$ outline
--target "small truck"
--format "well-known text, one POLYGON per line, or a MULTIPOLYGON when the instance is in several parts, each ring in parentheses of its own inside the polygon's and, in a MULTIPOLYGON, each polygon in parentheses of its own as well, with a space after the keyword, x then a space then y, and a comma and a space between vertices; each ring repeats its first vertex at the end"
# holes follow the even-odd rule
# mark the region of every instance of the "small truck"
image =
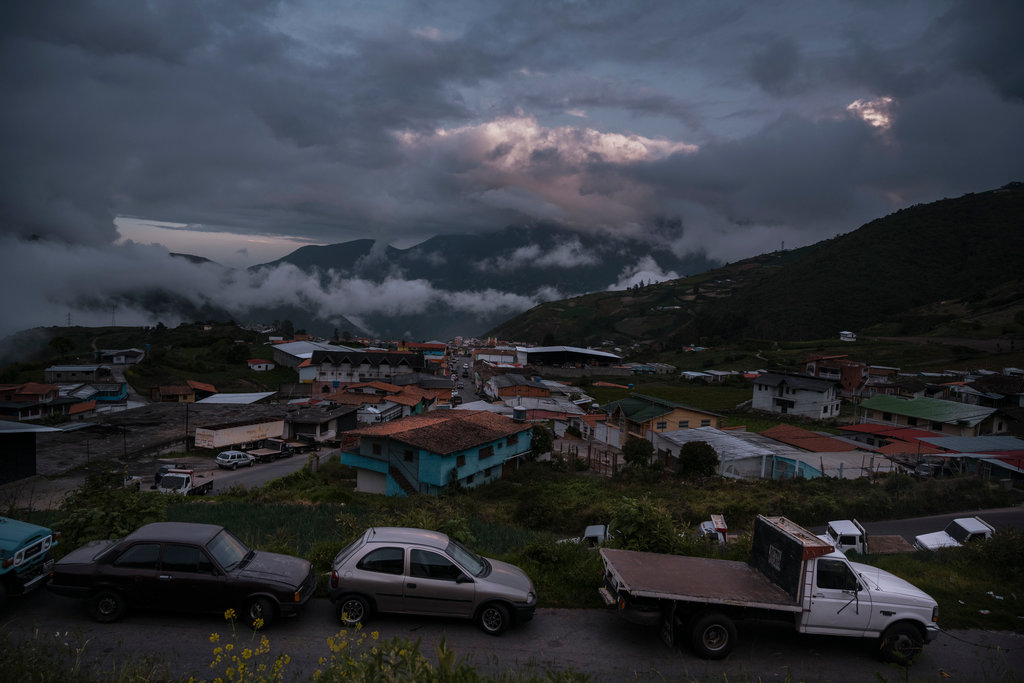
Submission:
POLYGON ((51 549, 57 545, 58 534, 54 534, 49 528, 5 517, 0 516, 0 608, 6 603, 7 596, 27 593, 45 583, 54 564, 51 549))
POLYGON ((260 448, 247 451, 248 454, 253 456, 258 463, 271 462, 281 458, 291 457, 293 453, 291 444, 287 443, 281 439, 273 438, 263 439, 260 448))
POLYGON ((864 526, 855 519, 850 520, 835 520, 828 522, 825 533, 821 538, 832 544, 837 551, 844 553, 851 551, 861 554, 888 554, 913 551, 913 546, 900 535, 869 535, 864 526))
POLYGON ((920 550, 937 550, 942 548, 957 547, 975 541, 991 538, 995 531, 993 527, 979 517, 955 518, 941 531, 916 536, 914 546, 920 550))
POLYGON ((599 552, 604 564, 604 584, 599 591, 607 605, 615 605, 622 616, 635 624, 660 625, 662 639, 672 648, 687 642, 698 656, 716 660, 729 655, 737 641, 736 621, 746 618, 775 619, 801 633, 826 634, 878 639, 880 652, 887 660, 905 665, 912 663, 925 643, 934 639, 939 632, 937 601, 910 583, 878 568, 853 562, 827 542, 784 517, 757 516, 748 562, 601 548, 599 552))
POLYGON ((728 533, 728 528, 723 515, 717 514, 711 514, 710 520, 702 522, 698 528, 698 537, 703 538, 708 538, 722 545, 727 544, 731 539, 728 533))
POLYGON ((157 486, 157 490, 162 493, 182 495, 204 495, 212 490, 214 483, 212 479, 198 484, 195 471, 190 469, 169 469, 161 478, 157 486))

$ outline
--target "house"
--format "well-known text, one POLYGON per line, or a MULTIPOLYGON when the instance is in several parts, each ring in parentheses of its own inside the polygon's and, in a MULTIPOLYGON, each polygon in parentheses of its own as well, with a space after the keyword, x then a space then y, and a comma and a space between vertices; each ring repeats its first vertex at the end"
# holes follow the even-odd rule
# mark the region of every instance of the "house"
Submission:
POLYGON ((45 384, 33 382, 18 384, 0 385, 0 418, 22 422, 42 419, 52 414, 63 414, 72 400, 61 399, 58 386, 51 384, 45 384))
POLYGON ((388 495, 408 496, 417 493, 434 495, 453 486, 472 487, 498 479, 506 472, 516 469, 520 458, 530 451, 532 427, 529 423, 516 421, 487 411, 448 411, 437 411, 358 429, 350 433, 359 439, 357 450, 341 452, 341 463, 357 469, 357 490, 388 495))
POLYGON ((421 372, 425 366, 424 355, 417 353, 405 353, 385 351, 355 351, 347 352, 325 351, 314 351, 310 363, 318 369, 314 383, 314 394, 327 393, 336 390, 343 384, 379 380, 390 381, 397 376, 421 372))
POLYGON ((325 342, 307 341, 289 341, 287 342, 275 343, 272 347, 273 361, 276 365, 285 367, 296 368, 304 361, 311 358, 316 351, 343 351, 341 352, 352 351, 350 347, 331 344, 325 342))
POLYGON ((218 393, 214 385, 193 380, 187 380, 186 384, 194 393, 196 400, 200 400, 218 393))
POLYGON ((118 365, 137 364, 144 358, 145 354, 144 350, 134 348, 116 350, 110 349, 103 349, 98 352, 99 359, 103 362, 118 365))
POLYGON ((246 361, 249 369, 256 371, 268 371, 274 369, 277 365, 273 362, 268 360, 256 358, 258 359, 250 359, 246 361))
POLYGON ((44 382, 51 383, 96 382, 107 382, 113 379, 112 369, 108 366, 99 364, 91 365, 57 365, 48 367, 44 371, 44 382))
POLYGON ((482 388, 484 394, 491 398, 503 399, 521 397, 544 398, 551 396, 551 389, 540 381, 530 380, 519 374, 509 373, 495 375, 485 382, 482 388))
POLYGON ((754 382, 752 409, 781 414, 799 415, 816 419, 826 419, 838 417, 840 409, 840 402, 835 381, 802 375, 775 373, 762 373, 754 382))
POLYGON ((608 415, 606 423, 608 427, 607 437, 611 445, 622 447, 630 435, 653 442, 655 434, 671 430, 685 429, 704 426, 717 427, 721 426, 722 416, 713 412, 640 394, 633 393, 629 397, 606 404, 600 409, 608 415))
POLYGON ((196 401, 195 389, 186 384, 182 385, 162 385, 151 388, 151 400, 158 402, 168 402, 191 403, 196 401))
POLYGON ((884 396, 878 395, 861 402, 859 409, 862 422, 898 426, 917 427, 948 436, 977 436, 1007 432, 1006 420, 997 415, 998 409, 926 397, 908 399, 895 396, 884 396))

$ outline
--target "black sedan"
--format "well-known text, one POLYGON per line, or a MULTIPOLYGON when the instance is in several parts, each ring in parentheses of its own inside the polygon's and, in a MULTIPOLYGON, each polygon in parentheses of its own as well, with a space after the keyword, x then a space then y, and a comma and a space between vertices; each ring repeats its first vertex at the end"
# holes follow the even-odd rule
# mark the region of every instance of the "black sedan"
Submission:
POLYGON ((231 608, 251 627, 266 627, 275 617, 295 615, 315 592, 317 577, 308 561, 290 556, 251 549, 223 527, 209 524, 165 522, 145 525, 119 541, 94 541, 70 553, 55 564, 48 589, 56 594, 87 600, 90 613, 98 622, 111 622, 120 618, 129 607, 197 612, 222 613, 231 608))

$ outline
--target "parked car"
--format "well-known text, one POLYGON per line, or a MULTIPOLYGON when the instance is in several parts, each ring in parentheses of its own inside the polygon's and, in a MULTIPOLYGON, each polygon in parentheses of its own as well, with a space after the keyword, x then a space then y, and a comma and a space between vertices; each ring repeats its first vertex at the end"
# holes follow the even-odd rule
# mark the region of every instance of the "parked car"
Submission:
POLYGON ((339 621, 348 627, 364 623, 375 613, 399 613, 438 616, 453 616, 473 619, 485 633, 498 636, 513 623, 525 622, 533 618, 537 602, 536 593, 531 579, 518 567, 496 560, 482 557, 440 532, 412 528, 379 527, 369 529, 335 556, 329 589, 329 598, 334 603, 339 621))
POLYGON ((47 589, 59 595, 86 600, 91 615, 98 622, 112 622, 123 616, 128 608, 146 608, 222 614, 229 608, 234 609, 248 625, 254 626, 259 618, 266 627, 277 617, 295 615, 315 592, 317 577, 309 562, 295 557, 251 549, 222 526, 196 523, 162 522, 145 525, 121 540, 94 541, 73 551, 55 564, 47 589))
POLYGON ((235 450, 227 450, 219 453, 216 458, 216 463, 220 468, 234 470, 241 466, 252 467, 257 459, 251 454, 235 450))

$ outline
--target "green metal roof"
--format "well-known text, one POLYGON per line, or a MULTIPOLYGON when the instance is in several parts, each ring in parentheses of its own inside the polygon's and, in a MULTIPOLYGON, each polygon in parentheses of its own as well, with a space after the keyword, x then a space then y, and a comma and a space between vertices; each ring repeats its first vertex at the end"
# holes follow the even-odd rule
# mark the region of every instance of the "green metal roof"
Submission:
POLYGON ((879 395, 865 400, 860 404, 862 408, 896 414, 935 422, 973 426, 994 414, 997 409, 950 401, 923 397, 910 399, 879 395))
POLYGON ((620 408, 627 418, 635 422, 642 423, 670 413, 676 409, 684 409, 718 417, 721 415, 711 411, 640 394, 632 394, 628 397, 608 403, 602 409, 609 414, 615 413, 616 407, 620 408))

